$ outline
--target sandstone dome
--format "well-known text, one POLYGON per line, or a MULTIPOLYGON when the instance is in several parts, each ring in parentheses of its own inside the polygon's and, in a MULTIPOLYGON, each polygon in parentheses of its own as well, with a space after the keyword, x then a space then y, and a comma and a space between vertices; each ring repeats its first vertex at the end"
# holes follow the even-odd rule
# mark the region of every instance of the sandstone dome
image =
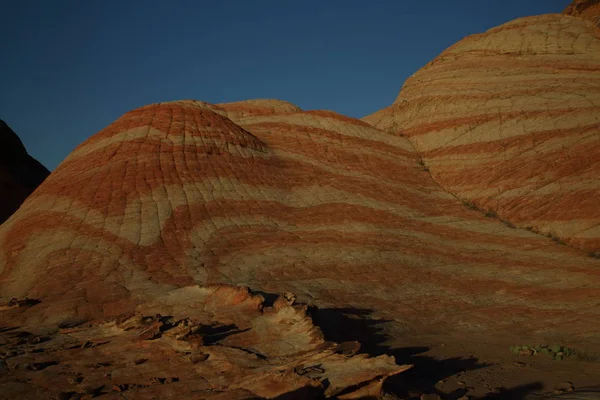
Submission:
POLYGON ((588 251, 600 249, 600 129, 600 30, 589 21, 565 15, 550 14, 517 19, 483 33, 467 37, 449 48, 407 80, 392 106, 364 118, 375 127, 407 137, 419 152, 436 182, 459 198, 512 223, 520 227, 533 229, 588 251))
MULTIPOLYGON (((390 347, 410 351, 409 342, 456 343, 462 357, 466 348, 498 346, 497 340, 598 344, 600 277, 598 259, 530 230, 557 235, 575 246, 593 250, 598 239, 598 30, 591 22, 563 14, 519 19, 457 43, 408 80, 393 105, 361 121, 329 111, 305 111, 285 101, 258 99, 218 104, 189 100, 153 104, 132 110, 78 146, 0 228, 0 398, 168 398, 215 399, 297 398, 382 399, 385 379, 411 370, 380 346, 382 336, 390 347)), ((475 359, 449 358, 433 364, 425 357, 425 368, 454 366, 480 368, 475 359)), ((593 375, 592 364, 567 363, 567 368, 593 375)), ((510 370, 519 375, 525 370, 511 359, 510 370)))

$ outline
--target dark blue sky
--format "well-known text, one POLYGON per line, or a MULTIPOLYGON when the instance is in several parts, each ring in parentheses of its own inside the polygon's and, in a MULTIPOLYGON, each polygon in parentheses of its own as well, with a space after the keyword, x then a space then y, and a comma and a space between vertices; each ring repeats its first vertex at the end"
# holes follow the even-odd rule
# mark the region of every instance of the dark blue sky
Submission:
POLYGON ((0 0, 2 19, 0 26, 0 116, 17 132, 31 154, 52 170, 63 160, 74 147, 127 111, 149 103, 182 99, 196 99, 214 103, 255 98, 275 98, 289 101, 305 109, 329 109, 353 117, 361 117, 389 105, 395 98, 404 80, 446 48, 469 34, 481 32, 518 17, 563 11, 570 0, 431 0, 427 1, 379 0, 214 0, 210 1, 101 0, 0 0))

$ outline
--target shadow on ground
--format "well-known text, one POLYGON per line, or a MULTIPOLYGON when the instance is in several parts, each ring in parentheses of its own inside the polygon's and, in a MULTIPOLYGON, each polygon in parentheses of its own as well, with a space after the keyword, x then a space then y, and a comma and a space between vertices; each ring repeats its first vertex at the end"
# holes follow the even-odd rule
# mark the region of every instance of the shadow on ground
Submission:
MULTIPOLYGON (((438 359, 421 354, 431 350, 427 347, 415 347, 391 348, 384 344, 388 338, 383 332, 384 325, 392 321, 372 318, 373 310, 349 308, 332 308, 318 309, 314 308, 309 310, 314 321, 321 329, 327 340, 338 342, 357 341, 361 344, 360 352, 375 356, 383 354, 393 355, 398 364, 412 364, 413 368, 405 372, 389 378, 385 383, 384 390, 402 399, 419 399, 421 394, 426 393, 439 395, 442 399, 455 400, 466 395, 468 389, 458 389, 450 394, 441 392, 435 388, 437 382, 462 372, 489 367, 491 364, 480 363, 476 357, 460 357, 444 359, 438 359)), ((491 394, 481 399, 508 399, 521 400, 528 399, 527 395, 542 388, 540 383, 533 383, 524 386, 507 389, 501 392, 491 394)))

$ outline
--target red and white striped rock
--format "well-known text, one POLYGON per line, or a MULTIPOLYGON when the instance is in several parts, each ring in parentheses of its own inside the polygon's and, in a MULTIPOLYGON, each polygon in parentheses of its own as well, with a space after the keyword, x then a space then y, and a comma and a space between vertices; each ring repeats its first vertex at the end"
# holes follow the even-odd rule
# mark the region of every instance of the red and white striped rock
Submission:
MULTIPOLYGON (((407 334, 442 334, 501 331, 523 334, 589 336, 599 315, 600 277, 597 260, 526 230, 512 229, 467 207, 439 187, 419 163, 419 156, 406 138, 376 129, 364 122, 327 111, 303 111, 279 101, 213 105, 195 100, 150 105, 130 112, 77 147, 4 225, 0 228, 0 312, 0 329, 8 339, 9 374, 0 379, 0 390, 19 396, 99 390, 116 398, 125 390, 161 396, 223 391, 233 399, 288 393, 296 388, 314 388, 331 397, 350 385, 366 382, 357 396, 381 393, 380 378, 398 371, 391 358, 329 358, 335 350, 313 334, 319 330, 300 314, 276 300, 273 315, 244 289, 211 290, 209 284, 235 284, 270 293, 296 292, 300 301, 310 301, 320 307, 372 314, 369 318, 390 320, 385 329, 393 341, 407 334), (235 325, 242 330, 213 349, 206 368, 193 366, 194 360, 180 357, 183 350, 175 339, 160 339, 169 332, 180 333, 179 328, 166 329, 158 317, 148 326, 132 334, 112 329, 96 331, 93 326, 132 313, 150 316, 157 314, 235 325), (60 349, 47 355, 20 355, 24 345, 10 345, 12 328, 51 336, 53 343, 71 340, 55 334, 58 327, 81 326, 83 343, 109 342, 105 347, 75 354, 60 349), (77 372, 89 374, 88 390, 53 376, 77 372), (144 367, 127 367, 130 353, 155 360, 144 367), (99 361, 91 367, 74 362, 84 356, 99 361), (36 373, 16 369, 26 362, 36 373), (38 371, 52 361, 47 374, 38 371), (227 375, 213 375, 220 367, 227 375), (268 359, 264 364, 256 352, 268 359), (142 348, 149 356, 138 355, 142 348)), ((189 342, 203 353, 201 337, 189 342)))
POLYGON ((433 177, 441 186, 461 199, 472 202, 480 208, 491 211, 520 227, 531 227, 535 230, 561 239, 575 246, 591 251, 600 250, 600 30, 587 20, 559 14, 552 14, 517 19, 483 33, 467 37, 449 48, 406 81, 393 105, 363 119, 375 127, 407 137, 422 156, 433 177))
POLYGON ((422 167, 408 139, 376 129, 363 122, 327 111, 289 111, 227 119, 227 109, 239 108, 240 104, 216 106, 194 100, 151 105, 129 112, 79 146, 26 201, 20 210, 0 228, 0 295, 5 300, 28 297, 43 301, 26 314, 24 325, 53 327, 66 321, 102 318, 129 312, 182 286, 222 283, 241 285, 273 293, 290 291, 321 306, 366 308, 404 322, 393 325, 397 331, 445 331, 465 326, 543 331, 551 315, 555 324, 574 334, 583 334, 600 311, 593 301, 600 292, 597 261, 533 233, 512 229, 469 208, 440 188, 422 167), (519 315, 530 315, 525 323, 519 315))
POLYGON ((575 16, 587 19, 591 21, 600 27, 600 0, 573 0, 571 4, 563 11, 563 14, 575 16))

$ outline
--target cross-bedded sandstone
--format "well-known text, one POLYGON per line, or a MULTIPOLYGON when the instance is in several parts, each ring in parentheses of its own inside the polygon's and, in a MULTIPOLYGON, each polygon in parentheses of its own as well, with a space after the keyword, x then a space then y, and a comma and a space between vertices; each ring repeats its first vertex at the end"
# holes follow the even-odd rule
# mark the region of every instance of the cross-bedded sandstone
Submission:
POLYGON ((374 320, 387 320, 385 332, 399 344, 403 335, 464 335, 501 332, 545 338, 565 337, 594 341, 598 330, 600 284, 599 261, 576 250, 483 214, 462 203, 457 196, 515 223, 558 235, 579 246, 590 249, 598 240, 598 76, 598 34, 591 22, 569 16, 551 15, 517 20, 455 44, 407 82, 394 105, 365 119, 371 124, 327 111, 305 111, 287 102, 261 99, 215 105, 193 100, 154 104, 131 111, 77 147, 0 229, 0 392, 12 396, 75 398, 102 394, 106 398, 168 397, 240 399, 295 394, 299 396, 380 397, 384 378, 407 369, 386 356, 373 358, 358 353, 358 343, 330 344, 295 297, 323 308, 368 311, 374 320), (265 293, 285 293, 271 304, 240 285, 265 293))
POLYGON ((452 46, 406 81, 393 105, 363 119, 379 128, 407 137, 419 152, 435 180, 448 191, 484 210, 488 210, 520 227, 526 227, 558 238, 591 252, 600 249, 600 72, 600 30, 588 21, 565 15, 553 14, 517 19, 483 33, 470 36, 452 46))
POLYGON ((573 0, 571 4, 563 11, 563 14, 575 16, 583 18, 590 20, 594 23, 600 28, 600 0, 573 0))
POLYGON ((549 317, 572 333, 585 334, 598 310, 589 303, 600 291, 597 261, 525 230, 515 230, 468 208, 441 189, 421 166, 410 142, 405 138, 376 129, 363 122, 326 111, 300 111, 292 107, 272 113, 227 113, 255 107, 256 102, 212 105, 195 100, 150 105, 128 113, 78 147, 0 229, 0 293, 4 299, 29 297, 42 300, 25 319, 24 325, 52 327, 67 321, 103 318, 136 310, 140 306, 179 287, 220 283, 239 284, 271 292, 291 291, 320 305, 368 308, 403 322, 394 325, 398 332, 447 330, 467 326, 485 329, 497 326, 544 332, 549 317), (575 309, 580 323, 572 320, 575 309), (522 314, 535 316, 523 321, 522 314))

